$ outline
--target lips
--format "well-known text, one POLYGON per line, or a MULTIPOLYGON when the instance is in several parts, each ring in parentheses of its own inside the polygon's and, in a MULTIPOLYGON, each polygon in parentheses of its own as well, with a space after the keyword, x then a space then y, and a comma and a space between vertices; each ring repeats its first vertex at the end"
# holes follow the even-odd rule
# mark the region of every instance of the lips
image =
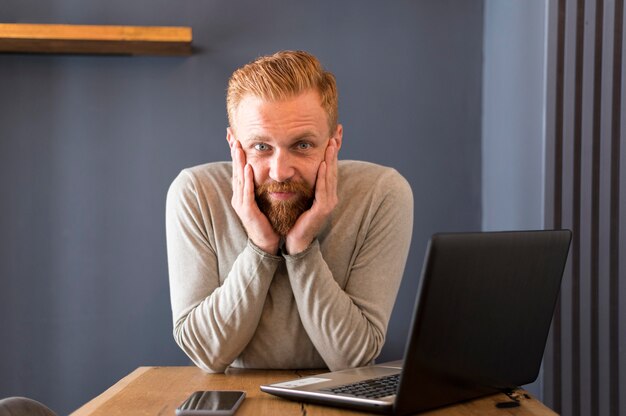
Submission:
POLYGON ((280 200, 285 201, 283 200, 288 200, 296 196, 296 193, 292 192, 270 192, 269 194, 273 199, 280 200))
POLYGON ((291 181, 279 183, 277 182, 267 182, 256 187, 255 194, 257 198, 266 199, 267 202, 276 203, 292 203, 293 201, 301 199, 308 200, 313 197, 313 190, 303 182, 291 181))

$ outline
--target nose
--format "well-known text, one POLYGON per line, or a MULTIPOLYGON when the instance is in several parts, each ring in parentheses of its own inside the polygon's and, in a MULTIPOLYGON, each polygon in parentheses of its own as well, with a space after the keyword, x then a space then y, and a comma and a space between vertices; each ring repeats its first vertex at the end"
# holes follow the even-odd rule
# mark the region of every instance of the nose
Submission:
POLYGON ((282 150, 276 150, 274 154, 270 163, 270 170, 269 175, 271 179, 277 182, 285 182, 292 178, 295 172, 295 169, 291 155, 289 155, 288 151, 282 150))

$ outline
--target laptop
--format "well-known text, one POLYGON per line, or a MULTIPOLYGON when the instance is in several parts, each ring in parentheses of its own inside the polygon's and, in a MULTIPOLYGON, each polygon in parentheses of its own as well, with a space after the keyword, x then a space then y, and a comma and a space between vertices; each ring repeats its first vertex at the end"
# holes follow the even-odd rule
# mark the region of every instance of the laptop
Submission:
POLYGON ((273 384, 259 386, 263 392, 294 400, 387 414, 406 415, 448 405, 507 390, 533 382, 538 375, 569 249, 572 234, 567 230, 456 233, 434 234, 427 247, 411 325, 403 360, 381 364, 326 373, 273 384))

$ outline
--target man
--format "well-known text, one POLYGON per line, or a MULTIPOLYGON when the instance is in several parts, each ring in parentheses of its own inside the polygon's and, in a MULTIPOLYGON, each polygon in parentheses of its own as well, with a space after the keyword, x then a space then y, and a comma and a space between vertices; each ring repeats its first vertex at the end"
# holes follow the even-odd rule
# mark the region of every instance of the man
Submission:
POLYGON ((407 258, 412 230, 413 199, 409 185, 395 170, 364 162, 338 161, 337 156, 342 144, 342 127, 337 121, 337 93, 334 76, 323 69, 315 57, 305 52, 285 51, 261 58, 235 71, 228 84, 227 107, 230 126, 226 132, 233 162, 211 163, 183 170, 168 191, 166 220, 168 257, 175 340, 196 365, 209 372, 223 372, 229 366, 251 368, 322 368, 339 369, 369 364, 379 355, 384 342, 387 326, 407 258))

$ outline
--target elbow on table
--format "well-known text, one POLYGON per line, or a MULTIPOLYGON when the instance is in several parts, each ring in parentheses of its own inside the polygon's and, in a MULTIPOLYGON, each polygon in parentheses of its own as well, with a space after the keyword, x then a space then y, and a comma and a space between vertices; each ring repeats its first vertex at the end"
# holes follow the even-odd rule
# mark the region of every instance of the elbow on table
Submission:
POLYGON ((372 364, 374 360, 375 356, 371 359, 363 356, 355 356, 347 355, 345 356, 335 357, 326 361, 326 365, 327 365, 330 371, 338 371, 353 368, 366 366, 372 364))
POLYGON ((196 366, 209 373, 224 373, 228 366, 228 365, 221 362, 218 358, 220 354, 209 350, 207 345, 197 338, 192 336, 189 336, 184 329, 184 325, 182 323, 174 329, 174 339, 177 344, 196 366))
POLYGON ((328 358, 325 362, 331 371, 337 371, 345 369, 365 366, 373 364, 375 360, 381 352, 385 337, 379 333, 369 342, 365 342, 358 344, 354 344, 350 347, 347 348, 343 354, 339 354, 335 353, 334 356, 328 358))

